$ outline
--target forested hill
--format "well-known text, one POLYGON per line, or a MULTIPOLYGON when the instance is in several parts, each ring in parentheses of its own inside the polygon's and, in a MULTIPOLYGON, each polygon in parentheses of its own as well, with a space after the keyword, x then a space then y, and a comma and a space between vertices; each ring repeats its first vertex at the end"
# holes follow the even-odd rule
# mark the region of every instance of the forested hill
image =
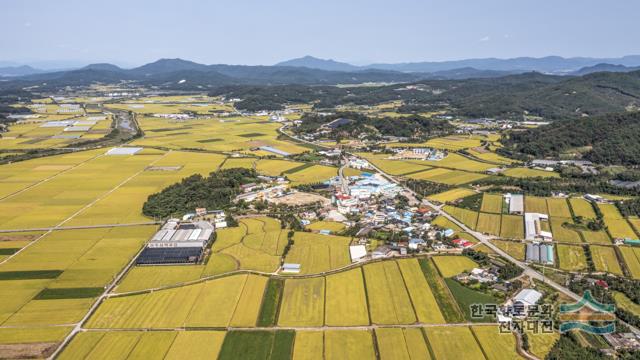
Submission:
POLYGON ((507 150, 536 157, 554 157, 564 153, 582 152, 582 157, 597 163, 607 164, 640 165, 640 115, 640 111, 632 113, 614 114, 568 121, 560 121, 544 126, 522 132, 512 132, 504 137, 503 141, 507 150))

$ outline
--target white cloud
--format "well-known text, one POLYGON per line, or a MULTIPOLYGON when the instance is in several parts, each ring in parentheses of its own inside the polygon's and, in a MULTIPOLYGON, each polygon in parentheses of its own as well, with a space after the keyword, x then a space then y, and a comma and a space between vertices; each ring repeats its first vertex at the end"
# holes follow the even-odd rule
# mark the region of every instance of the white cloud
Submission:
POLYGON ((480 38, 479 41, 482 42, 486 42, 490 40, 490 37, 488 36, 487 36, 480 38))
POLYGON ((24 23, 24 26, 27 27, 31 27, 32 23, 31 25, 31 22, 28 22, 28 21, 24 23))

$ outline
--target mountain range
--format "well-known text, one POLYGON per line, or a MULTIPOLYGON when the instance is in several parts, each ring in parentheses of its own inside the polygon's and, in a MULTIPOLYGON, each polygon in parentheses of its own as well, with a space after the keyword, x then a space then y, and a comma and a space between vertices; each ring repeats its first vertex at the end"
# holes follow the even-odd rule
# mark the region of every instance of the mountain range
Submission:
POLYGON ((207 65, 181 59, 163 59, 134 68, 126 69, 107 63, 91 64, 78 69, 55 71, 46 71, 24 65, 0 68, 0 88, 16 88, 35 86, 45 89, 63 86, 85 85, 97 82, 112 83, 131 81, 144 85, 180 90, 204 90, 222 86, 239 85, 324 85, 378 83, 403 83, 430 80, 490 79, 535 71, 540 73, 579 76, 597 72, 627 72, 640 69, 640 56, 631 56, 615 59, 571 58, 549 57, 545 58, 489 59, 475 59, 446 62, 432 62, 360 66, 306 56, 269 66, 228 65, 224 64, 207 65), (601 61, 609 60, 615 64, 601 61))
POLYGON ((491 58, 473 59, 433 62, 389 63, 381 63, 359 66, 333 60, 326 60, 308 56, 277 63, 276 66, 293 66, 335 71, 354 71, 368 69, 374 69, 405 72, 416 72, 431 73, 443 71, 449 71, 462 68, 473 68, 479 70, 485 70, 509 72, 525 72, 534 71, 553 74, 572 74, 584 68, 604 64, 618 65, 625 67, 635 67, 640 66, 640 55, 630 55, 618 58, 600 58, 578 57, 567 58, 556 56, 550 56, 538 58, 528 57, 522 57, 506 59, 491 58))

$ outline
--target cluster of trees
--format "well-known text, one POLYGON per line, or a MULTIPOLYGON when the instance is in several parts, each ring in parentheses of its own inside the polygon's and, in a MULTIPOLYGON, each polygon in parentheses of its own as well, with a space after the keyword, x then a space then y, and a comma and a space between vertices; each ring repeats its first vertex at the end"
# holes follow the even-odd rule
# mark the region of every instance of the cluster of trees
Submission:
POLYGON ((183 179, 178 183, 169 186, 158 193, 150 195, 143 206, 143 213, 147 216, 158 218, 165 218, 190 212, 199 207, 204 207, 210 209, 226 209, 230 207, 234 199, 240 192, 240 185, 261 181, 257 178, 257 173, 254 169, 232 168, 211 173, 208 177, 196 174, 183 179))
POLYGON ((424 197, 449 190, 451 186, 444 184, 436 183, 424 180, 407 179, 404 181, 404 185, 424 197))
POLYGON ((617 187, 610 185, 605 177, 571 178, 518 178, 503 176, 499 176, 478 180, 474 184, 485 186, 493 185, 495 191, 502 191, 503 187, 507 192, 509 188, 518 187, 526 194, 540 196, 549 196, 554 192, 577 193, 604 193, 620 195, 636 195, 636 190, 617 187))
POLYGON ((556 157, 563 153, 579 148, 585 149, 583 157, 597 163, 605 164, 640 165, 640 144, 637 140, 640 136, 640 112, 633 113, 611 114, 598 117, 592 117, 558 122, 525 131, 512 132, 504 136, 502 141, 512 151, 536 157, 556 157))
POLYGON ((385 117, 381 118, 375 117, 369 117, 360 113, 348 112, 342 112, 336 114, 325 116, 314 114, 305 114, 302 118, 302 123, 297 127, 293 129, 296 133, 307 133, 316 131, 323 125, 327 124, 334 120, 343 118, 351 121, 338 125, 332 129, 328 137, 337 139, 348 138, 357 138, 364 135, 371 138, 379 138, 383 136, 392 136, 415 139, 424 139, 430 136, 451 133, 455 128, 446 121, 432 119, 417 115, 410 115, 402 117, 385 117))
POLYGON ((617 207, 624 216, 640 216, 640 198, 634 198, 628 200, 620 201, 616 202, 617 207))

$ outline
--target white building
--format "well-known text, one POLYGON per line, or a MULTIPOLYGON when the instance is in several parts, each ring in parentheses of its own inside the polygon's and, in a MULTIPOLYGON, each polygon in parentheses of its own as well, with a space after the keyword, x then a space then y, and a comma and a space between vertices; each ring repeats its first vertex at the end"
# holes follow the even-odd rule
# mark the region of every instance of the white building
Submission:
POLYGON ((367 253, 365 245, 351 245, 349 249, 350 253, 351 261, 354 262, 358 261, 363 258, 367 255, 367 253))

